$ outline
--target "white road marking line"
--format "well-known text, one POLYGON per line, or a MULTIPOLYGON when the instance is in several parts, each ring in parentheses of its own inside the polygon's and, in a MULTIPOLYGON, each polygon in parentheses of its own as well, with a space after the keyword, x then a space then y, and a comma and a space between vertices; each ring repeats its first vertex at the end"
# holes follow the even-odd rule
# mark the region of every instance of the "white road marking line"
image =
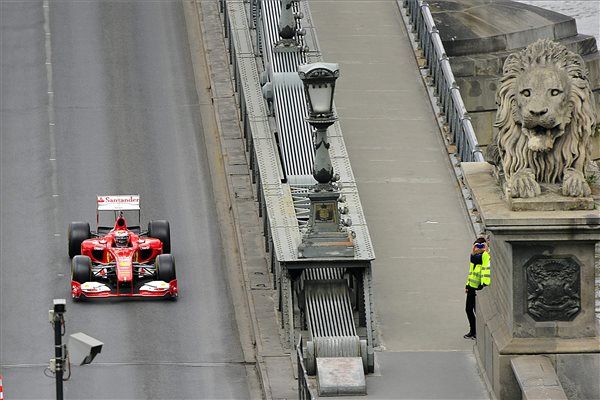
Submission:
POLYGON ((43 6, 44 22, 43 27, 45 35, 45 61, 47 80, 47 86, 48 102, 47 109, 49 125, 48 133, 49 135, 49 154, 51 177, 51 191, 54 204, 53 205, 54 232, 59 231, 58 204, 58 200, 59 195, 58 184, 56 158, 55 122, 54 101, 53 75, 51 39, 49 9, 49 0, 44 0, 42 6, 43 6))

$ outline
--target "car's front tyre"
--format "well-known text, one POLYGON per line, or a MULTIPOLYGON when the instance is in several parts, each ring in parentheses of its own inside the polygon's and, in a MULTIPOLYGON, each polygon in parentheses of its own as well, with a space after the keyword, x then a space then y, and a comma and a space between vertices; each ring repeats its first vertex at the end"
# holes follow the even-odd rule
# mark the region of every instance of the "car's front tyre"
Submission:
POLYGON ((157 274, 157 280, 164 281, 168 283, 176 279, 175 261, 173 255, 169 254, 161 254, 156 257, 155 263, 157 274))
POLYGON ((71 267, 72 277, 71 275, 72 280, 81 284, 86 282, 91 281, 92 276, 91 267, 92 265, 90 257, 81 255, 74 256, 72 262, 71 267))

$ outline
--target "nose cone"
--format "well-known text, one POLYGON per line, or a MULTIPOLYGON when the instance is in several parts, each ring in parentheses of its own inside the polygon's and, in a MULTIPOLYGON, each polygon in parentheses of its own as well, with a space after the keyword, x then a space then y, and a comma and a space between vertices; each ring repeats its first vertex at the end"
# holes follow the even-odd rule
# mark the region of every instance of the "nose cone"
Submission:
POLYGON ((119 254, 116 263, 116 270, 117 278, 118 282, 131 282, 133 278, 133 270, 132 259, 131 255, 119 254))

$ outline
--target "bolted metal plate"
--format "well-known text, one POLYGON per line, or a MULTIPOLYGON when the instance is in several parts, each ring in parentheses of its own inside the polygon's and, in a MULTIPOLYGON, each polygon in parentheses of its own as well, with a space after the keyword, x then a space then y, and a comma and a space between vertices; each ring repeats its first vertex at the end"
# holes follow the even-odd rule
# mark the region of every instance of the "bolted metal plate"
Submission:
POLYGON ((254 57, 254 53, 253 46, 251 38, 247 33, 247 29, 235 29, 232 33, 235 51, 237 57, 241 57, 246 56, 254 57))
MULTIPOLYGON (((301 12, 303 13, 304 17, 301 21, 302 26, 305 30, 306 34, 303 39, 304 45, 308 47, 309 52, 318 53, 319 55, 319 61, 322 61, 320 51, 317 34, 308 1, 300 1, 299 6, 301 12)), ((306 62, 311 63, 316 61, 307 59, 306 62)))
POLYGON ((320 51, 312 51, 312 49, 309 49, 309 51, 305 53, 305 63, 310 63, 323 62, 323 60, 320 51))
MULTIPOLYGON (((307 48, 309 52, 319 53, 320 56, 320 50, 317 38, 317 34, 316 30, 312 27, 303 27, 306 33, 303 39, 303 45, 307 48)), ((315 62, 313 61, 307 61, 310 62, 315 62)), ((319 57, 322 58, 322 56, 319 57)))
POLYGON ((272 135, 269 123, 266 117, 249 117, 249 121, 248 121, 250 129, 250 134, 254 140, 261 139, 271 139, 273 135, 272 135))
POLYGON ((265 184, 281 183, 281 178, 278 172, 278 165, 279 161, 277 156, 274 151, 274 145, 272 139, 255 138, 253 142, 254 149, 259 171, 261 177, 261 181, 265 184))
POLYGON ((271 184, 262 184, 262 190, 263 196, 284 196, 284 185, 279 182, 271 184))
POLYGON ((278 193, 274 195, 269 195, 265 194, 265 200, 269 217, 270 224, 272 228, 277 227, 294 227, 298 230, 298 223, 294 209, 293 200, 288 190, 283 196, 278 193))
POLYGON ((266 118, 267 114, 267 110, 261 89, 258 71, 254 57, 250 58, 243 58, 238 60, 238 68, 240 76, 241 85, 246 105, 246 111, 249 117, 254 118, 266 118))
POLYGON ((348 160, 348 154, 343 137, 341 136, 332 136, 328 135, 328 140, 330 144, 330 158, 343 158, 348 160))
POLYGON ((355 188, 356 184, 351 166, 347 161, 347 158, 339 157, 332 157, 331 160, 334 172, 340 175, 340 179, 339 184, 342 188, 355 188))
POLYGON ((245 6, 244 1, 233 0, 227 0, 226 3, 227 13, 229 18, 229 22, 231 29, 247 29, 249 32, 249 24, 246 15, 245 6))
MULTIPOLYGON (((328 130, 328 136, 331 137, 340 137, 344 136, 342 134, 341 126, 339 121, 338 121, 332 125, 328 130)), ((334 104, 334 111, 335 109, 335 102, 334 104)), ((335 114, 337 115, 337 111, 335 114)))
POLYGON ((339 204, 343 206, 347 207, 349 211, 347 215, 352 219, 353 224, 351 228, 356 225, 366 225, 366 219, 362 211, 358 191, 354 188, 344 188, 340 193, 346 198, 346 202, 339 204))
POLYGON ((278 262, 298 261, 298 247, 301 242, 301 238, 300 233, 297 227, 277 227, 270 230, 273 238, 273 242, 277 257, 278 262))
POLYGON ((368 227, 365 225, 354 225, 349 229, 355 233, 354 243, 355 249, 355 255, 354 259, 367 260, 374 260, 375 256, 370 237, 368 227))
POLYGON ((299 11, 303 13, 304 18, 301 21, 302 27, 314 27, 314 24, 312 16, 310 11, 309 2, 306 0, 302 0, 298 2, 299 11))

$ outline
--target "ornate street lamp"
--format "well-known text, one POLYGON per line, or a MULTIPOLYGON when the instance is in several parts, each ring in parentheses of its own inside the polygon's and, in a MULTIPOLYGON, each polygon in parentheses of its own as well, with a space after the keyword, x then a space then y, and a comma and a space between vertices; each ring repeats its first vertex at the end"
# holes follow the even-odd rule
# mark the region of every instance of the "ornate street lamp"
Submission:
POLYGON ((309 114, 307 121, 315 129, 314 136, 314 147, 315 151, 313 169, 313 176, 317 182, 312 191, 308 196, 310 203, 310 215, 307 228, 299 248, 299 257, 305 258, 316 257, 354 257, 354 247, 351 236, 340 217, 340 212, 338 208, 339 193, 333 183, 336 179, 330 157, 327 130, 337 119, 333 112, 333 98, 335 86, 335 82, 339 75, 339 67, 337 63, 317 63, 298 66, 298 73, 304 85, 309 114))
POLYGON ((333 177, 333 170, 329 154, 329 144, 327 140, 327 130, 337 119, 333 113, 333 98, 335 86, 335 82, 339 75, 339 68, 338 64, 328 63, 313 63, 299 66, 298 73, 304 85, 305 93, 308 104, 309 116, 306 121, 316 129, 315 138, 315 158, 313 168, 313 175, 320 186, 327 185, 331 186, 331 182, 333 177))

